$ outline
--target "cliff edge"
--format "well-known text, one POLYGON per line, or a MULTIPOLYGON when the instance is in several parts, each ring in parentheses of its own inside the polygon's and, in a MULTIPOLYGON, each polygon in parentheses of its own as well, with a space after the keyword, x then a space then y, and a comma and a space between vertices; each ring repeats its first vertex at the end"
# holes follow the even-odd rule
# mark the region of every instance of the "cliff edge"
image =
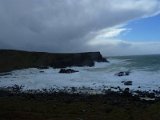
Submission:
POLYGON ((31 68, 45 68, 49 67, 58 68, 63 68, 73 66, 94 66, 94 62, 107 62, 107 60, 101 56, 100 52, 95 52, 77 53, 54 53, 36 52, 32 52, 13 50, 0 50, 0 72, 7 72, 18 69, 31 68))

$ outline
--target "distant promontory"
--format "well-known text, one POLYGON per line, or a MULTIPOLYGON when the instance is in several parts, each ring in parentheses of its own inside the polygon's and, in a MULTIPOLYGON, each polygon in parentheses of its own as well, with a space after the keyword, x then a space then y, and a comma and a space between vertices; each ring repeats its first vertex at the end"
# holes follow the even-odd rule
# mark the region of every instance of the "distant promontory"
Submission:
POLYGON ((94 63, 97 62, 107 62, 107 59, 101 56, 100 52, 94 52, 76 53, 55 53, 37 52, 33 52, 14 50, 0 50, 0 72, 8 72, 13 70, 29 68, 45 68, 49 67, 58 68, 62 68, 74 66, 94 66, 94 63))

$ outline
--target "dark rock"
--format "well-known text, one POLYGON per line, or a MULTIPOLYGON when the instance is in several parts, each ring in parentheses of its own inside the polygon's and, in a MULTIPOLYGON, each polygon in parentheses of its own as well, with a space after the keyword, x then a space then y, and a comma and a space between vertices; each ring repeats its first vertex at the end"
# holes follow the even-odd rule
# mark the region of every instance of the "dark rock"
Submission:
POLYGON ((132 81, 123 81, 121 82, 125 84, 123 85, 132 85, 132 81))
POLYGON ((130 71, 125 71, 117 73, 115 75, 120 77, 123 76, 129 76, 130 75, 130 71))
POLYGON ((0 76, 2 76, 13 75, 11 73, 0 73, 0 76))
POLYGON ((160 96, 160 90, 153 90, 152 92, 158 95, 159 94, 160 96))
POLYGON ((145 91, 141 91, 137 90, 137 91, 134 92, 140 97, 147 98, 155 98, 157 94, 158 95, 160 93, 156 93, 152 91, 152 92, 145 91))
POLYGON ((129 88, 124 88, 126 89, 123 91, 128 92, 131 90, 129 88))
POLYGON ((24 86, 21 85, 21 86, 15 84, 15 85, 11 87, 10 87, 5 88, 9 90, 13 93, 17 93, 21 92, 24 86))
POLYGON ((108 62, 106 58, 102 57, 103 56, 99 53, 101 52, 95 52, 77 53, 54 53, 36 52, 32 52, 13 50, 0 50, 0 73, 4 72, 8 72, 14 70, 21 69, 32 68, 47 69, 48 67, 59 68, 64 68, 74 66, 94 66, 95 62, 108 62))
POLYGON ((155 98, 155 93, 148 93, 148 97, 151 98, 155 98))
POLYGON ((130 73, 131 72, 127 71, 125 73, 126 76, 130 75, 130 73))
POLYGON ((130 89, 129 88, 125 88, 122 94, 125 96, 129 96, 128 97, 133 95, 130 93, 130 89))
POLYGON ((48 69, 50 67, 46 66, 39 66, 36 68, 41 69, 48 69))
POLYGON ((71 69, 60 69, 59 73, 71 73, 80 72, 72 69, 71 69))

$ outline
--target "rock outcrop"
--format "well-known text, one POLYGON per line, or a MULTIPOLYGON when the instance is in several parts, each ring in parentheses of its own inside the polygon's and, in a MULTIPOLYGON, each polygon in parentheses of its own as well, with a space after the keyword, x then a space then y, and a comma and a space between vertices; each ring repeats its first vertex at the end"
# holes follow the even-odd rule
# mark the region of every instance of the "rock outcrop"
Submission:
POLYGON ((132 85, 132 81, 123 81, 121 82, 125 84, 124 85, 128 86, 131 85, 132 85))
POLYGON ((68 74, 77 72, 80 72, 72 69, 60 69, 59 73, 64 73, 68 74))
POLYGON ((129 76, 130 75, 130 71, 123 71, 125 72, 120 72, 115 74, 115 75, 120 77, 123 76, 129 76))
POLYGON ((50 67, 57 68, 63 68, 73 66, 94 66, 94 62, 107 62, 107 60, 101 56, 100 52, 95 52, 77 53, 54 53, 36 52, 32 52, 13 50, 0 50, 0 73, 2 72, 6 72, 18 69, 31 68, 40 68, 38 69, 50 67))

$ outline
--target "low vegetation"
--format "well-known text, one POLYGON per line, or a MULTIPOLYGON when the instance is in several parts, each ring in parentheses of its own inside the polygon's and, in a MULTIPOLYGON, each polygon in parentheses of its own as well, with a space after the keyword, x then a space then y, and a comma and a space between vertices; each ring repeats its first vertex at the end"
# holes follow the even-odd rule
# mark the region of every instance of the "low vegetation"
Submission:
POLYGON ((7 91, 0 90, 0 119, 3 120, 99 120, 154 120, 159 120, 160 116, 160 100, 150 101, 140 100, 139 97, 134 97, 128 94, 120 94, 115 92, 111 92, 104 95, 97 95, 75 94, 70 94, 61 92, 57 93, 39 93, 35 94, 29 93, 14 93, 7 91))

